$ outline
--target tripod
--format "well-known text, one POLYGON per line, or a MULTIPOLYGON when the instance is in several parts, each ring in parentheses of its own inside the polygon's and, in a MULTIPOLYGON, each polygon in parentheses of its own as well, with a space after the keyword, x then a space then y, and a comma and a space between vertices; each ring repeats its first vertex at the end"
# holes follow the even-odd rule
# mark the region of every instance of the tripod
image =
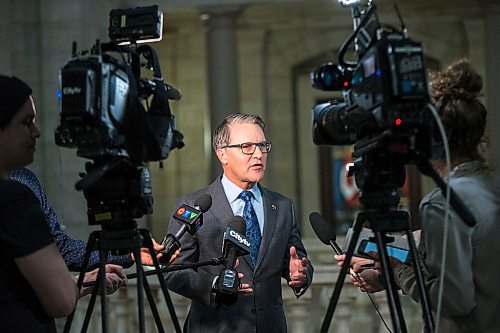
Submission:
MULTIPOLYGON (((432 332, 434 328, 434 324, 430 308, 429 298, 423 282, 423 277, 413 236, 412 229, 408 213, 403 211, 391 210, 385 210, 370 208, 359 213, 356 218, 353 229, 353 233, 346 254, 345 263, 349 263, 350 262, 356 247, 362 227, 366 223, 372 230, 376 241, 383 278, 386 282, 386 292, 392 321, 395 332, 407 332, 407 331, 396 286, 394 279, 394 275, 385 244, 393 240, 384 233, 389 232, 406 232, 407 237, 410 250, 411 260, 416 276, 417 285, 421 303, 425 328, 428 332, 432 332)), ((344 263, 341 269, 321 330, 322 333, 327 332, 341 292, 347 272, 350 266, 344 263)), ((396 198, 398 203, 399 197, 395 191, 391 193, 387 192, 365 192, 360 199, 366 207, 374 203, 381 204, 381 198, 392 200, 396 198)))
MULTIPOLYGON (((157 328, 159 332, 165 332, 149 285, 144 271, 140 262, 140 248, 147 247, 151 254, 155 268, 166 302, 176 332, 180 333, 181 329, 176 316, 175 310, 159 265, 159 262, 155 255, 151 235, 147 229, 133 229, 106 231, 96 231, 92 232, 89 238, 81 271, 77 284, 79 290, 83 284, 84 275, 89 262, 91 252, 94 250, 99 250, 100 262, 96 285, 93 290, 86 313, 81 332, 86 332, 88 327, 98 291, 100 291, 101 301, 101 305, 102 333, 108 333, 105 279, 105 268, 106 254, 111 250, 124 250, 131 251, 136 259, 137 279, 137 294, 139 323, 140 333, 145 332, 144 307, 144 298, 143 289, 146 294, 157 328)), ((67 319, 64 329, 65 333, 69 332, 74 315, 74 311, 67 319)))

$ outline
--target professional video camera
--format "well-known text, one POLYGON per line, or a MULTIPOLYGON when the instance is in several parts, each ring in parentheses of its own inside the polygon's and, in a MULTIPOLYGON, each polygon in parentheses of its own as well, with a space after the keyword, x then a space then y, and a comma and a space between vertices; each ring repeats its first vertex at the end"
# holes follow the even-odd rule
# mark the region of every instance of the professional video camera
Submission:
MULTIPOLYGON (((380 23, 377 17, 371 20, 376 8, 371 0, 363 9, 359 0, 338 0, 351 8, 354 26, 354 31, 341 47, 338 57, 339 65, 329 63, 314 70, 311 74, 312 87, 329 91, 342 90, 344 99, 316 105, 312 110, 313 140, 315 144, 340 145, 354 144, 353 159, 354 164, 349 170, 348 176, 355 176, 355 181, 360 191, 360 201, 363 207, 353 224, 351 238, 348 244, 345 261, 350 262, 360 235, 362 226, 366 226, 372 229, 377 246, 382 275, 386 282, 387 299, 395 332, 406 332, 404 321, 386 245, 394 239, 385 233, 406 232, 418 289, 427 328, 432 332, 433 326, 427 294, 424 286, 408 212, 398 210, 399 188, 403 186, 406 176, 405 165, 411 162, 421 163, 428 158, 436 157, 439 146, 434 139, 434 124, 426 77, 424 52, 421 44, 408 38, 403 23, 401 30, 380 23), (345 62, 344 57, 352 43, 358 60, 354 62, 345 62)), ((327 332, 346 276, 349 265, 343 265, 320 332, 327 332)))
POLYGON ((340 145, 355 144, 353 156, 354 166, 349 175, 355 174, 357 184, 360 189, 401 187, 405 178, 403 166, 409 161, 408 150, 413 149, 427 157, 436 156, 439 146, 434 139, 434 122, 431 112, 427 109, 430 102, 426 77, 425 60, 422 44, 408 38, 403 23, 401 30, 379 22, 377 18, 371 19, 377 7, 370 1, 364 10, 356 1, 350 1, 354 25, 354 32, 344 43, 339 51, 338 59, 339 65, 328 63, 315 69, 310 75, 312 87, 322 90, 343 92, 343 101, 335 100, 317 105, 312 109, 313 140, 316 145, 340 145), (350 62, 343 59, 353 42, 358 61, 350 62))
POLYGON ((94 161, 86 165, 86 173, 77 185, 77 190, 83 190, 88 203, 89 224, 101 224, 106 228, 121 228, 123 223, 152 212, 152 195, 149 172, 145 166, 145 162, 166 160, 172 148, 183 148, 183 135, 175 129, 175 118, 170 109, 169 99, 177 100, 182 97, 178 90, 164 82, 156 52, 151 46, 140 43, 162 39, 163 14, 157 6, 112 10, 109 15, 109 43, 101 43, 98 39, 91 50, 78 52, 76 42, 74 42, 70 61, 62 67, 60 74, 61 94, 60 122, 55 133, 56 144, 63 147, 77 148, 77 155, 94 161), (141 77, 141 67, 153 73, 151 78, 141 77))

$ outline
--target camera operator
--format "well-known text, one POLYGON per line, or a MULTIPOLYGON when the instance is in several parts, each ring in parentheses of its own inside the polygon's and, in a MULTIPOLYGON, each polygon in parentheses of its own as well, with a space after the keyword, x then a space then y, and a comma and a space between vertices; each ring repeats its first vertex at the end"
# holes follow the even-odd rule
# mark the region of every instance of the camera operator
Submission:
MULTIPOLYGON (((26 166, 32 162, 37 138, 41 135, 35 124, 36 113, 30 87, 25 83, 17 78, 0 75, 0 246, 2 253, 0 266, 0 332, 56 332, 54 318, 67 316, 75 309, 77 298, 91 293, 91 287, 78 291, 75 283, 77 278, 71 275, 51 237, 38 204, 32 192, 22 185, 9 179, 10 173, 15 169, 26 166)), ((106 288, 108 293, 114 292, 121 286, 126 285, 127 281, 122 268, 116 265, 106 265, 106 288)), ((95 281, 98 271, 85 273, 85 281, 95 281)))
MULTIPOLYGON (((472 228, 465 225, 458 214, 451 208, 446 249, 447 256, 443 282, 442 317, 440 321, 440 332, 497 332, 500 325, 500 287, 497 282, 500 272, 500 266, 491 263, 492 255, 500 252, 500 230, 497 221, 500 211, 500 178, 489 170, 479 152, 486 125, 486 109, 478 99, 482 88, 482 79, 475 71, 467 59, 461 59, 451 64, 444 70, 432 76, 430 81, 432 98, 447 132, 451 155, 451 170, 446 169, 444 157, 433 162, 434 166, 473 214, 478 224, 472 228)), ((426 287, 434 310, 437 306, 443 249, 444 218, 446 213, 445 197, 438 188, 424 197, 420 204, 420 211, 422 223, 419 252, 426 287)), ((407 294, 418 302, 418 293, 414 271, 411 267, 391 258, 394 269, 396 283, 407 294)), ((381 291, 383 287, 378 278, 378 270, 360 270, 362 263, 358 258, 351 262, 354 270, 360 272, 360 277, 364 287, 368 292, 381 291)), ((342 265, 345 257, 341 255, 334 258, 342 265)))

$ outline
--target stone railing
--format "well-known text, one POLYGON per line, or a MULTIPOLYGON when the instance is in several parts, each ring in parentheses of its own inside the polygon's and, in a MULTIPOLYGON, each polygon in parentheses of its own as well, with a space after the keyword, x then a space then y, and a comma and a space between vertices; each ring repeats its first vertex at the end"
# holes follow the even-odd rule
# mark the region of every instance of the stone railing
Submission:
MULTIPOLYGON (((338 267, 332 263, 315 265, 315 271, 312 287, 298 300, 283 280, 283 295, 285 311, 287 317, 288 331, 292 333, 319 332, 329 304, 339 271, 338 267)), ((329 332, 341 333, 356 332, 370 333, 383 332, 388 332, 378 315, 367 294, 361 292, 351 284, 350 280, 346 278, 333 318, 329 332)), ((108 332, 135 333, 139 332, 136 280, 130 280, 128 288, 122 288, 116 293, 106 297, 108 314, 108 332)), ((166 332, 175 332, 167 306, 157 278, 152 276, 147 278, 151 287, 162 322, 166 332)), ((407 328, 409 332, 421 332, 420 307, 405 296, 400 296, 407 328)), ((170 295, 175 306, 176 315, 182 328, 190 304, 189 300, 170 291, 170 295)), ((80 332, 90 297, 86 297, 79 302, 71 328, 71 332, 80 332)), ((387 304, 385 292, 371 294, 387 324, 392 329, 392 324, 387 304)), ((101 332, 102 322, 100 308, 100 299, 98 298, 95 304, 87 332, 101 332)), ((145 314, 146 332, 158 332, 146 298, 144 306, 145 314)), ((65 321, 59 321, 61 328, 65 321)))
MULTIPOLYGON (((298 300, 283 279, 282 284, 284 305, 289 333, 299 333, 320 332, 321 327, 337 280, 340 269, 333 261, 333 253, 330 248, 324 245, 315 239, 305 240, 306 247, 315 268, 312 286, 298 300)), ((383 323, 366 293, 361 292, 346 278, 330 327, 329 332, 336 333, 347 333, 352 332, 375 333, 389 332, 383 323)), ((128 288, 122 288, 112 295, 106 296, 108 315, 108 333, 135 333, 139 332, 136 280, 130 280, 128 288)), ((408 333, 422 333, 420 306, 406 296, 400 295, 402 307, 408 333)), ((165 332, 175 332, 163 294, 156 276, 149 276, 148 279, 165 332)), ((171 292, 169 294, 174 304, 176 313, 181 329, 187 314, 190 303, 188 299, 171 292)), ((385 292, 379 292, 371 295, 387 325, 393 331, 391 319, 385 292)), ((71 328, 71 332, 80 332, 90 296, 80 299, 71 328)), ((101 332, 102 322, 100 308, 100 299, 98 298, 95 304, 87 332, 96 333, 101 332)), ((158 332, 146 297, 144 297, 144 304, 146 332, 158 332)), ((63 327, 65 320, 59 320, 58 326, 63 327)))

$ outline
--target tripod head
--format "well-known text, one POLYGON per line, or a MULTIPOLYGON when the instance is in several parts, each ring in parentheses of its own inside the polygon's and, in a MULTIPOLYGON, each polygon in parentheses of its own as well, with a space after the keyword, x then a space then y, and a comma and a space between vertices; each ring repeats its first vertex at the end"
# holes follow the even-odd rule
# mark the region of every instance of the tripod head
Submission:
POLYGON ((150 174, 147 168, 141 163, 135 162, 125 157, 120 157, 110 160, 98 160, 86 164, 86 174, 79 174, 82 178, 75 186, 77 190, 83 191, 87 202, 87 212, 89 225, 95 225, 100 224, 105 231, 135 229, 137 225, 134 219, 139 218, 146 214, 151 214, 153 210, 153 201, 150 174))
POLYGON ((396 211, 400 200, 399 189, 404 185, 406 174, 405 167, 410 161, 410 139, 407 135, 396 136, 391 133, 384 132, 383 134, 374 138, 359 141, 354 147, 353 158, 353 164, 349 169, 348 176, 354 176, 356 184, 361 191, 360 196, 360 201, 365 211, 382 212, 396 211))

